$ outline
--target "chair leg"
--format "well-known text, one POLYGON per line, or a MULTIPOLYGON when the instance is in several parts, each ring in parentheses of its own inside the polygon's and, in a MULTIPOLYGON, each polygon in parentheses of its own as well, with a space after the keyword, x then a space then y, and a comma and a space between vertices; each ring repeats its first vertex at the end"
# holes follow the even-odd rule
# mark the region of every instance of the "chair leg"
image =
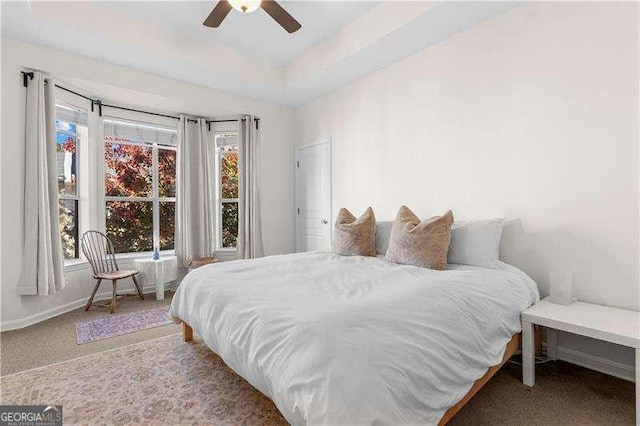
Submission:
POLYGON ((113 286, 112 301, 111 310, 111 314, 113 314, 114 313, 116 308, 117 296, 116 292, 117 288, 117 279, 113 279, 115 280, 112 280, 113 286))
POLYGON ((97 279, 97 282, 93 291, 86 305, 85 306, 85 311, 88 311, 90 308, 93 302, 93 300, 101 283, 102 279, 97 279))
POLYGON ((135 276, 136 275, 132 275, 132 279, 134 283, 138 293, 139 297, 144 300, 144 296, 140 286, 135 276))

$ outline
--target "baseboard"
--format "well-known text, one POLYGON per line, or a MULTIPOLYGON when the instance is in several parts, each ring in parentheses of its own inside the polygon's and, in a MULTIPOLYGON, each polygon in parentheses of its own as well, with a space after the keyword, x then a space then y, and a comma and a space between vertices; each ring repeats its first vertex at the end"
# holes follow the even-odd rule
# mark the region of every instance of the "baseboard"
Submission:
POLYGON ((633 382, 635 381, 635 368, 632 366, 589 354, 565 347, 557 346, 557 359, 573 364, 577 365, 603 373, 609 375, 633 382))
MULTIPOLYGON (((0 323, 0 331, 4 332, 5 331, 15 330, 30 326, 82 307, 86 304, 88 298, 85 297, 80 299, 52 309, 32 315, 27 317, 0 323)), ((96 294, 94 301, 99 301, 111 299, 112 295, 111 291, 96 294)), ((153 297, 155 297, 156 286, 147 286, 143 287, 143 294, 153 293, 153 297)))

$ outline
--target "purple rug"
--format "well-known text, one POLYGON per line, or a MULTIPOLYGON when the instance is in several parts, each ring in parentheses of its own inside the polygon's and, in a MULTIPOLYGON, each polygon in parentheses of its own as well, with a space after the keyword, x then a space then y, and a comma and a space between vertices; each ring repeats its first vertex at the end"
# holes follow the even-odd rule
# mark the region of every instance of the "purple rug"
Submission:
POLYGON ((172 323, 169 313, 169 307, 164 307, 156 309, 117 315, 111 315, 98 319, 82 322, 76 324, 77 344, 84 344, 134 332, 165 325, 172 323))

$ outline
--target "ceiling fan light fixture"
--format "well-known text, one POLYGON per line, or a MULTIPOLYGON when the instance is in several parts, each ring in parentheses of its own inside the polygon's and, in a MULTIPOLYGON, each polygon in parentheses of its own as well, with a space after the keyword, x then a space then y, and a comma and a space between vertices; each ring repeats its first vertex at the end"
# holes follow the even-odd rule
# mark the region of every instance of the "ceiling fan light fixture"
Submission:
POLYGON ((229 4, 235 9, 243 13, 248 13, 252 12, 256 10, 260 7, 262 0, 228 0, 229 4))
POLYGON ((243 13, 249 13, 261 8, 283 28, 290 34, 299 30, 303 26, 296 20, 275 0, 218 0, 213 9, 202 24, 211 28, 218 28, 233 8, 243 13))

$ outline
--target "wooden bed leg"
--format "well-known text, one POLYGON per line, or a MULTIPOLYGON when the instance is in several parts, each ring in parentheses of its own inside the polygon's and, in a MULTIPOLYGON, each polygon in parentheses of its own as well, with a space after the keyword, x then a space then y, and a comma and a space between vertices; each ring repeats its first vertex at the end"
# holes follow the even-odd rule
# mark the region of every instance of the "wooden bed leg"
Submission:
POLYGON ((188 342, 193 340, 193 330, 191 326, 184 322, 182 322, 182 332, 183 340, 184 342, 188 342))

